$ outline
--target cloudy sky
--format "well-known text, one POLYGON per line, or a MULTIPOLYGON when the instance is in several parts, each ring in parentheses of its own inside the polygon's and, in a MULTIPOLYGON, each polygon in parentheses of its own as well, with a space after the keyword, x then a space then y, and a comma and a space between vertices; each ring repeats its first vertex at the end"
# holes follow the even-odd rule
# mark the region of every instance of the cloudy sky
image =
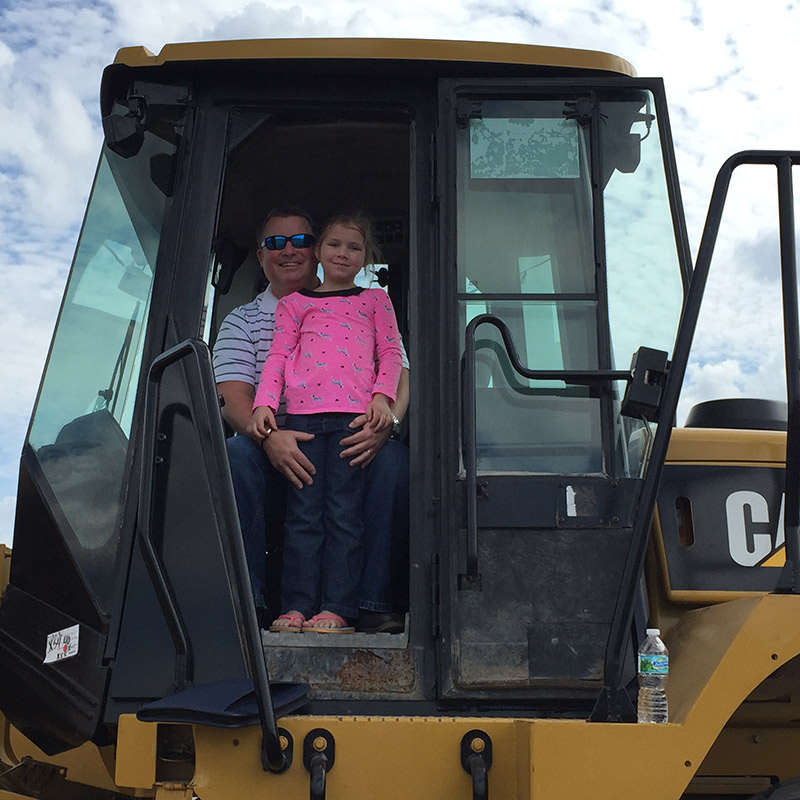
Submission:
MULTIPOLYGON (((255 2, 248 0, 4 0, 0 5, 0 341, 0 513, 0 542, 11 540, 19 456, 101 144, 98 91, 102 70, 121 46, 143 44, 155 53, 167 42, 246 38, 341 36, 391 36, 503 41, 606 50, 628 59, 641 75, 665 78, 692 249, 696 253, 714 174, 727 155, 748 148, 800 148, 796 96, 796 54, 800 45, 800 1, 762 0, 757 5, 741 0, 666 0, 660 3, 608 0, 407 0, 403 4, 386 0, 305 0, 301 7, 290 0, 255 2)), ((777 251, 773 176, 744 175, 735 181, 729 221, 724 226, 713 279, 681 406, 718 396, 782 396, 782 354, 773 341, 781 332, 775 300, 777 251)))

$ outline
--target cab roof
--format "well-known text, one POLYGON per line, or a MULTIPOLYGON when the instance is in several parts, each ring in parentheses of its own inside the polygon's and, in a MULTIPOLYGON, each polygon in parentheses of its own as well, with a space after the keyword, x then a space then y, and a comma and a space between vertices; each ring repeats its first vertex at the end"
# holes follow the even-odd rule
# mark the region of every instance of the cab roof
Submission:
POLYGON ((624 59, 605 52, 536 45, 463 41, 395 39, 340 38, 314 39, 260 39, 166 44, 157 56, 142 46, 122 48, 117 54, 113 64, 135 67, 159 66, 168 62, 209 61, 316 59, 356 59, 438 61, 529 65, 581 70, 595 70, 635 77, 635 68, 624 59))

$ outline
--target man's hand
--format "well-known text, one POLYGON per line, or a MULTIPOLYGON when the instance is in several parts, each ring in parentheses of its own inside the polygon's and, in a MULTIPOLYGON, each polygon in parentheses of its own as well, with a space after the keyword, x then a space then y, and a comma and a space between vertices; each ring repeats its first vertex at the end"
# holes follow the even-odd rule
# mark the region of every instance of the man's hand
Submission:
POLYGON ((261 445, 273 466, 280 472, 298 489, 302 489, 304 485, 311 485, 316 471, 315 467, 299 448, 297 443, 301 441, 311 441, 315 436, 309 433, 287 430, 273 430, 272 434, 262 441, 261 445))
POLYGON ((349 466, 366 468, 391 435, 392 430, 391 426, 378 430, 366 425, 367 419, 365 414, 357 416, 348 426, 353 429, 359 429, 353 434, 341 440, 340 444, 346 448, 340 454, 340 458, 350 459, 349 466))

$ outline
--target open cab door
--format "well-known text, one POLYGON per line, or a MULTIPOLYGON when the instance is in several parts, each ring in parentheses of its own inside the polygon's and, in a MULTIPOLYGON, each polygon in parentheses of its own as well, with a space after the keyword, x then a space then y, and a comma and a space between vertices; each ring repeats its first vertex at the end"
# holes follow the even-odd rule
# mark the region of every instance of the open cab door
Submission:
POLYGON ((640 502, 659 401, 678 324, 689 260, 675 245, 684 240, 670 149, 660 84, 650 81, 445 82, 441 85, 440 192, 442 200, 442 294, 447 297, 449 354, 440 404, 444 484, 439 617, 442 700, 520 700, 536 708, 580 708, 594 701, 604 680, 604 658, 637 518, 652 512, 640 502), (639 384, 648 387, 652 408, 630 401, 639 384), (638 370, 630 363, 638 348, 638 370))

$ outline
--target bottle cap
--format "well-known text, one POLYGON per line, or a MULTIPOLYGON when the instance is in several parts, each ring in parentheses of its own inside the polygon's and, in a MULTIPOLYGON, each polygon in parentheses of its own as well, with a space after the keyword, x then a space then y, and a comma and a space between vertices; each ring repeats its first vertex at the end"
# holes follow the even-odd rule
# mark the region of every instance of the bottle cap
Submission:
POLYGON ((647 628, 646 631, 646 635, 649 636, 660 636, 660 629, 656 628, 647 628))

